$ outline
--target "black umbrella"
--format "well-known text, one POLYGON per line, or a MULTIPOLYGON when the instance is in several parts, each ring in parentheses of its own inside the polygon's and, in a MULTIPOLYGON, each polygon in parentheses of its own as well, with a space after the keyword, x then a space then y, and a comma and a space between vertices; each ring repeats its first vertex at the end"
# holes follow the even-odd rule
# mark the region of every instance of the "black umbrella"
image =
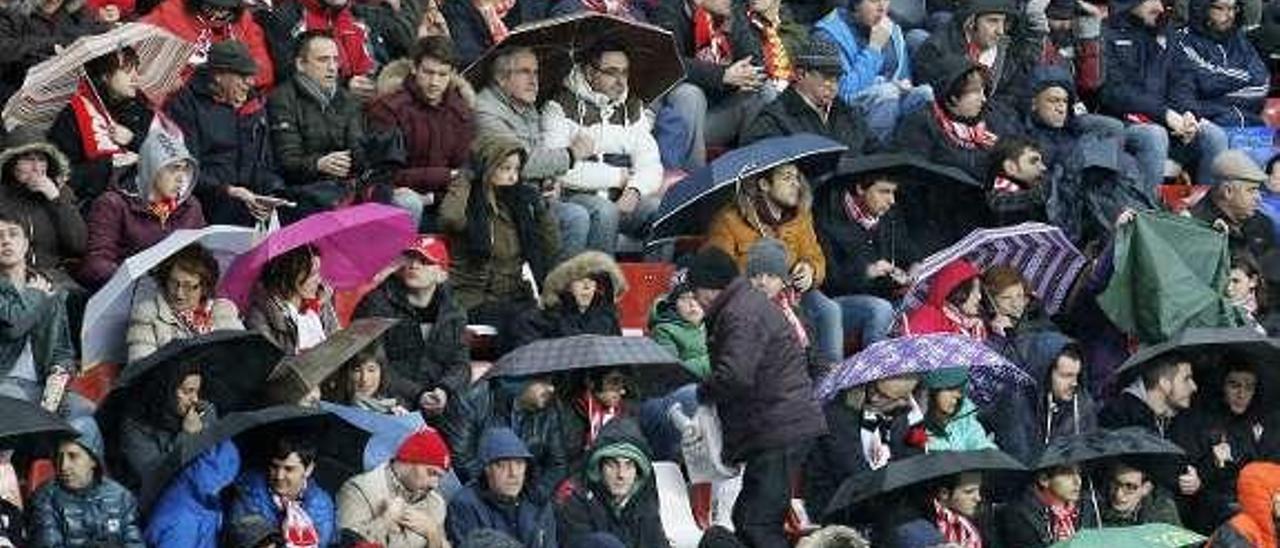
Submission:
POLYGON ((100 420, 113 420, 116 413, 130 401, 139 396, 150 380, 168 369, 190 363, 200 364, 202 372, 202 398, 216 405, 220 413, 225 413, 247 408, 272 369, 282 358, 283 352, 264 337, 256 332, 236 330, 221 330, 194 337, 172 341, 145 358, 128 364, 117 378, 110 392, 97 414, 100 420))
POLYGON ((40 406, 22 399, 0 396, 0 416, 5 417, 0 423, 0 449, 19 449, 33 451, 33 454, 48 454, 56 442, 77 436, 77 432, 63 419, 40 406))
POLYGON ((1056 438, 1051 441, 1035 460, 1033 469, 1041 470, 1053 467, 1087 463, 1098 460, 1120 457, 1182 456, 1184 452, 1180 447, 1139 427, 1127 427, 1113 430, 1101 429, 1089 433, 1056 438))
POLYGON ((1128 382, 1137 376, 1145 365, 1174 352, 1185 354, 1197 365, 1206 364, 1215 365, 1222 356, 1232 356, 1237 357, 1256 367, 1260 376, 1280 364, 1280 340, 1269 338, 1249 328, 1188 328, 1180 332, 1168 341, 1142 347, 1120 366, 1115 372, 1122 382, 1128 382))
POLYGON ((491 82, 491 63, 500 51, 514 47, 530 47, 539 56, 540 98, 546 98, 559 89, 565 77, 569 74, 576 57, 602 37, 614 38, 623 43, 627 49, 631 70, 628 86, 630 94, 646 103, 652 102, 684 78, 684 67, 671 32, 663 28, 615 16, 588 11, 557 17, 519 26, 464 70, 464 76, 479 89, 491 82))
POLYGON ((860 473, 850 477, 843 482, 825 509, 825 514, 830 515, 850 506, 865 502, 875 497, 902 489, 965 472, 980 471, 1025 471, 1024 465, 1005 453, 994 448, 975 451, 938 451, 922 454, 891 462, 885 466, 876 470, 860 473))
POLYGON ((870 175, 883 174, 901 187, 895 209, 910 233, 909 238, 921 253, 931 253, 958 241, 974 229, 986 225, 986 209, 981 183, 962 170, 934 163, 916 154, 900 153, 886 153, 856 156, 845 155, 833 175, 817 182, 815 189, 815 209, 843 208, 843 194, 855 184, 870 175))
POLYGON ((265 454, 273 445, 273 441, 285 435, 305 436, 312 439, 318 448, 314 479, 332 495, 346 479, 363 470, 363 453, 371 434, 347 422, 337 415, 321 409, 291 405, 282 405, 226 415, 195 437, 186 439, 166 457, 153 473, 143 478, 139 501, 145 513, 174 477, 201 454, 226 440, 233 440, 240 451, 243 470, 252 467, 264 467, 268 460, 265 454))
POLYGON ((488 373, 487 377, 517 377, 604 367, 622 367, 631 366, 637 369, 659 367, 680 367, 678 359, 662 346, 645 337, 602 336, 597 335, 580 335, 576 336, 539 340, 520 347, 502 357, 488 373))

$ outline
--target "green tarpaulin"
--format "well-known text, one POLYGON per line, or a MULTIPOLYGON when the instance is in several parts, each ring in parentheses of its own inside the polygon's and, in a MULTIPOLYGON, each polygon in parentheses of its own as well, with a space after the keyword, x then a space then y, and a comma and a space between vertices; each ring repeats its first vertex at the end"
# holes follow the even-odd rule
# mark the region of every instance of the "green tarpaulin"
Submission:
POLYGON ((1186 327, 1235 327, 1244 325, 1244 315, 1223 296, 1230 266, 1226 234, 1199 220, 1165 213, 1139 213, 1134 220, 1117 229, 1114 248, 1114 270, 1106 288, 1097 298, 1098 304, 1111 321, 1122 330, 1135 336, 1144 344, 1160 343, 1186 327))
POLYGON ((1207 538, 1190 530, 1163 523, 1151 523, 1139 526, 1079 530, 1071 539, 1053 544, 1050 548, 1181 548, 1201 545, 1207 538))

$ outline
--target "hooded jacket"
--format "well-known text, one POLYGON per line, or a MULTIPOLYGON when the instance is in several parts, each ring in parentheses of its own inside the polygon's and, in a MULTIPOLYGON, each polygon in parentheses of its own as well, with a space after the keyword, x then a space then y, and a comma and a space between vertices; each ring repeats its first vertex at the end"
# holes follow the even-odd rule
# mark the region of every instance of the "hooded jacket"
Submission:
MULTIPOLYGON (((970 18, 993 13, 1001 13, 1006 15, 1010 35, 1002 38, 998 44, 994 66, 988 69, 988 97, 1019 102, 1026 97, 1026 79, 1030 71, 1038 62, 1043 46, 1043 36, 1020 27, 1025 24, 1016 3, 1009 0, 976 0, 964 3, 945 27, 932 35, 917 48, 912 58, 912 65, 917 68, 915 75, 916 82, 931 83, 943 78, 948 69, 942 59, 959 54, 969 59, 970 49, 965 27, 970 18)), ((939 87, 934 85, 935 94, 941 95, 939 87)))
POLYGON ((497 427, 506 427, 514 431, 532 457, 529 462, 529 479, 526 483, 526 491, 539 500, 548 497, 568 474, 567 442, 562 425, 564 408, 555 400, 544 409, 529 411, 521 409, 516 401, 526 383, 521 380, 492 379, 487 383, 476 386, 467 397, 465 418, 457 440, 451 447, 458 476, 465 483, 483 478, 484 456, 488 453, 483 445, 486 430, 497 427))
POLYGON ((1280 464, 1265 462, 1258 462, 1247 465, 1241 472, 1237 484, 1237 493, 1240 511, 1216 531, 1207 545, 1210 548, 1246 548, 1275 546, 1277 542, 1276 522, 1273 513, 1273 498, 1276 492, 1280 490, 1280 464))
POLYGON ((233 441, 226 440, 204 452, 173 478, 155 503, 145 531, 145 539, 149 546, 160 548, 217 548, 223 522, 221 491, 234 481, 241 465, 240 455, 233 441))
POLYGON ((1190 7, 1190 24, 1173 35, 1174 65, 1169 93, 1170 101, 1178 111, 1190 111, 1223 127, 1247 127, 1264 125, 1261 114, 1269 89, 1270 76, 1266 65, 1238 26, 1225 34, 1210 30, 1207 22, 1210 0, 1192 0, 1190 7))
MULTIPOLYGON (((532 485, 533 466, 526 471, 525 485, 517 499, 512 500, 501 497, 488 488, 484 475, 480 474, 472 482, 449 501, 445 525, 450 541, 459 546, 475 531, 481 529, 494 529, 518 539, 525 548, 558 548, 556 518, 552 504, 546 500, 546 495, 532 485)), ((487 435, 482 437, 479 455, 481 467, 506 455, 528 454, 528 450, 508 432, 507 435, 487 435)))
POLYGON ((759 208, 767 207, 765 203, 766 197, 757 182, 758 177, 739 182, 734 201, 720 210, 710 221, 706 244, 719 248, 735 259, 740 270, 745 270, 749 248, 760 238, 773 238, 781 241, 786 249, 789 269, 799 262, 809 263, 814 269, 813 289, 821 287, 826 275, 826 260, 816 235, 812 210, 812 192, 808 184, 801 184, 799 202, 797 206, 783 213, 781 223, 770 225, 759 213, 759 208))
MULTIPOLYGON (((902 29, 897 23, 892 22, 890 41, 883 47, 891 50, 896 66, 888 78, 882 75, 887 56, 880 50, 870 47, 866 34, 847 7, 837 7, 814 24, 814 38, 824 38, 838 46, 843 73, 839 80, 837 95, 842 103, 852 106, 859 93, 876 84, 906 80, 912 80, 913 71, 902 29)), ((855 5, 861 2, 851 2, 855 5)))
POLYGON ((930 285, 924 304, 907 313, 903 325, 905 334, 912 335, 934 333, 961 333, 960 327, 944 314, 943 309, 948 295, 956 288, 969 281, 978 277, 981 273, 967 260, 959 259, 940 269, 930 280, 930 285))
POLYGON ((1022 443, 1008 444, 1026 447, 1005 447, 1005 451, 1027 462, 1047 445, 1048 441, 1061 437, 1087 433, 1097 428, 1097 408, 1084 381, 1087 372, 1081 370, 1074 398, 1070 401, 1055 401, 1050 404, 1053 367, 1057 359, 1072 340, 1056 331, 1044 331, 1020 337, 1016 343, 1020 359, 1017 364, 1037 383, 1020 394, 1023 415, 1015 419, 1022 435, 1010 434, 1014 438, 1020 439, 1022 443))
MULTIPOLYGON (((457 178, 450 183, 449 189, 440 206, 440 227, 448 236, 454 262, 450 274, 459 304, 468 311, 482 304, 501 302, 529 302, 533 300, 529 286, 522 277, 523 255, 515 216, 495 196, 486 181, 482 186, 486 189, 484 196, 472 196, 473 182, 464 178, 457 178), (483 257, 470 252, 468 241, 468 202, 472 198, 486 200, 490 211, 491 235, 491 256, 483 257)), ((474 147, 474 176, 487 179, 491 171, 509 155, 521 153, 527 149, 517 140, 499 135, 477 138, 474 147)), ((559 242, 558 228, 552 215, 544 207, 536 207, 534 213, 540 247, 554 258, 559 242)))
MULTIPOLYGON (((991 153, 989 149, 965 148, 951 143, 936 120, 931 105, 905 115, 896 127, 891 148, 896 151, 917 155, 928 158, 935 163, 960 169, 975 179, 981 181, 987 177, 991 153)), ((945 110, 945 93, 954 83, 974 70, 982 70, 977 64, 960 55, 949 55, 936 60, 932 68, 935 76, 928 81, 934 90, 934 102, 945 110)), ((990 120, 989 116, 995 105, 989 98, 987 104, 978 120, 990 120)), ((988 97, 993 96, 988 88, 988 97)))
POLYGON ((64 183, 70 172, 69 163, 65 155, 51 144, 14 132, 6 142, 6 148, 0 152, 0 208, 23 221, 28 232, 36 269, 48 275, 62 287, 71 282, 67 269, 84 255, 88 238, 87 226, 78 208, 78 197, 68 185, 64 183), (47 175, 59 186, 59 197, 51 202, 44 196, 30 191, 15 179, 13 172, 16 159, 31 152, 43 154, 47 162, 47 175))
POLYGON ((138 171, 132 192, 121 189, 114 189, 95 200, 88 219, 90 234, 86 253, 80 272, 80 278, 87 285, 97 287, 107 282, 125 259, 157 243, 178 229, 202 229, 206 223, 200 202, 191 195, 201 172, 195 167, 191 178, 179 190, 176 208, 163 219, 150 209, 155 197, 152 188, 157 177, 165 167, 185 160, 195 166, 199 164, 188 151, 181 138, 163 131, 150 132, 141 149, 138 171))
POLYGON ((400 319, 383 334, 381 341, 387 355, 388 365, 397 378, 412 384, 417 392, 412 394, 396 394, 407 401, 415 401, 421 392, 441 388, 447 391, 450 401, 458 401, 470 385, 470 351, 464 339, 467 320, 466 316, 454 297, 452 284, 447 282, 437 286, 430 305, 425 309, 412 306, 407 299, 407 290, 399 277, 393 275, 364 297, 357 306, 353 315, 355 319, 376 317, 400 319), (423 325, 430 325, 424 335, 423 325))
POLYGON ((747 279, 739 277, 723 290, 705 311, 712 368, 710 376, 698 386, 698 402, 716 404, 722 423, 724 440, 722 460, 727 464, 747 460, 754 452, 783 448, 818 437, 828 431, 820 406, 813 398, 808 359, 795 336, 793 327, 776 304, 751 286, 747 279))
POLYGON ((927 436, 926 450, 930 452, 939 451, 967 451, 987 449, 995 449, 996 445, 988 436, 984 427, 978 419, 978 410, 975 404, 967 397, 963 397, 955 413, 942 428, 933 427, 926 421, 927 436))
POLYGON ((622 332, 616 302, 628 288, 621 269, 610 255, 595 251, 587 251, 559 264, 548 274, 542 286, 541 310, 532 310, 516 324, 513 334, 515 347, 541 339, 557 338, 585 334, 620 336, 622 332), (597 285, 596 296, 585 310, 580 309, 571 292, 571 286, 574 281, 586 278, 593 279, 597 285))
POLYGON ((992 120, 998 134, 1022 134, 1034 139, 1039 145, 1045 165, 1054 165, 1064 162, 1071 152, 1083 131, 1077 127, 1073 106, 1079 101, 1073 77, 1066 68, 1058 65, 1042 65, 1034 68, 1030 73, 1029 96, 1027 102, 1019 106, 1012 121, 1007 117, 997 117, 992 120), (1064 125, 1059 128, 1052 127, 1044 123, 1035 112, 1032 105, 1035 97, 1041 92, 1054 87, 1061 88, 1067 92, 1066 119, 1064 125), (1004 118, 1004 123, 996 123, 1004 118))
POLYGON ((688 374, 690 382, 697 382, 710 374, 710 363, 704 324, 695 325, 680 317, 675 302, 679 295, 673 291, 665 297, 656 301, 650 313, 648 324, 648 336, 676 356, 681 362, 684 369, 688 374))
POLYGON ((104 476, 103 440, 92 417, 80 417, 70 422, 80 434, 76 441, 96 462, 95 477, 89 486, 79 490, 65 489, 60 480, 50 480, 38 489, 33 497, 30 508, 31 526, 30 546, 34 548, 60 548, 70 546, 86 546, 103 545, 130 548, 143 548, 144 544, 138 524, 138 508, 133 495, 118 483, 104 476))
POLYGON ((593 193, 617 188, 621 174, 628 173, 628 188, 634 188, 643 196, 656 195, 662 186, 663 170, 657 143, 652 133, 653 121, 641 100, 626 93, 616 101, 590 88, 581 68, 576 68, 565 80, 563 90, 543 107, 544 126, 547 132, 546 143, 548 147, 567 147, 575 135, 582 133, 591 137, 594 143, 594 153, 592 157, 577 161, 561 178, 564 188, 573 191, 593 193), (630 161, 630 166, 614 166, 605 161, 605 156, 624 156, 630 161))
MULTIPOLYGON (((224 26, 216 27, 207 24, 190 9, 193 0, 162 0, 155 9, 142 18, 141 21, 166 29, 186 41, 199 44, 202 39, 207 40, 211 44, 233 39, 245 44, 258 69, 255 81, 257 88, 265 93, 273 89, 276 82, 275 67, 266 34, 255 18, 248 9, 244 9, 234 21, 224 26)), ((285 58, 292 64, 292 56, 285 58)))
POLYGON ((406 78, 401 89, 390 95, 378 98, 368 105, 366 112, 368 126, 375 131, 397 131, 403 136, 408 165, 396 173, 395 186, 411 188, 418 192, 442 192, 450 185, 450 170, 466 168, 469 160, 469 148, 475 133, 473 107, 452 83, 445 93, 439 105, 431 105, 425 100, 413 78, 406 78))
MULTIPOLYGON (((266 113, 262 100, 252 95, 239 109, 213 99, 213 76, 207 69, 200 69, 186 85, 169 99, 165 112, 182 129, 187 147, 201 164, 194 192, 205 209, 207 218, 214 224, 232 224, 252 226, 254 222, 246 206, 226 195, 227 186, 242 186, 257 194, 268 195, 284 188, 275 165, 266 113)), ((169 0, 151 15, 162 12, 167 6, 184 0, 169 0)), ((263 76, 260 70, 256 81, 262 86, 263 76)))
POLYGON ((652 464, 652 453, 638 424, 633 419, 619 418, 606 423, 602 428, 593 450, 578 477, 566 484, 557 497, 558 536, 566 545, 573 546, 591 534, 606 533, 612 535, 629 548, 646 548, 666 545, 667 539, 662 526, 652 464), (608 491, 602 480, 600 467, 606 457, 630 459, 635 465, 637 473, 633 491, 619 505, 608 491))
MULTIPOLYGON (((283 511, 276 502, 266 477, 262 471, 254 470, 244 474, 235 482, 232 499, 225 518, 227 522, 233 523, 238 522, 248 515, 257 515, 278 528, 284 518, 283 511)), ((319 547, 329 546, 336 541, 338 532, 336 528, 335 504, 331 496, 312 478, 308 479, 305 487, 299 497, 299 502, 313 523, 319 538, 319 547)))

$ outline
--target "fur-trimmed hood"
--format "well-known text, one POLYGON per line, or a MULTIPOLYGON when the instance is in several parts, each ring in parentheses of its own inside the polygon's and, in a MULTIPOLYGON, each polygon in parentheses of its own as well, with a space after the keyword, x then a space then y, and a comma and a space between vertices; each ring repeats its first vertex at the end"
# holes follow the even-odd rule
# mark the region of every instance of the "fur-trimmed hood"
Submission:
POLYGON ((541 301, 543 309, 550 309, 559 306, 573 281, 588 277, 596 279, 602 293, 611 291, 614 301, 627 291, 626 280, 618 264, 610 255, 596 251, 586 251, 560 264, 549 273, 543 285, 541 301))
POLYGON ((17 158, 32 152, 36 152, 44 154, 48 160, 48 175, 55 183, 62 184, 66 182, 70 175, 70 164, 68 158, 54 145, 42 139, 36 138, 25 139, 17 134, 11 134, 5 144, 6 148, 0 152, 0 180, 10 184, 12 164, 17 158))

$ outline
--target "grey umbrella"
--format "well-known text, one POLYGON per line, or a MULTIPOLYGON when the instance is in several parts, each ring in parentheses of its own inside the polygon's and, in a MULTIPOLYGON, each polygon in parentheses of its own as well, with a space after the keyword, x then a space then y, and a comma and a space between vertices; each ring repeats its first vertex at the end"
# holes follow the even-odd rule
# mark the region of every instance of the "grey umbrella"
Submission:
POLYGON ((488 373, 487 377, 518 377, 603 367, 633 366, 638 367, 679 367, 679 360, 663 347, 650 339, 643 337, 604 336, 596 335, 579 335, 570 337, 540 340, 520 347, 502 357, 488 373))

